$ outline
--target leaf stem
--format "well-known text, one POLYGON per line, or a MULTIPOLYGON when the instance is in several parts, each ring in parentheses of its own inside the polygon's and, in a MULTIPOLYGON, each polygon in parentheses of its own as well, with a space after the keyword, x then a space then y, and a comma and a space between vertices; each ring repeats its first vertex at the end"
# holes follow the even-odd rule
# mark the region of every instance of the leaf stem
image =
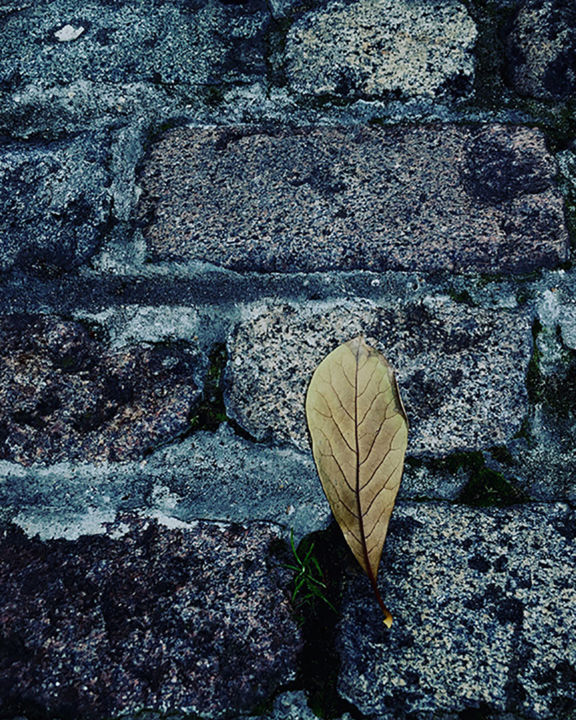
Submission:
POLYGON ((379 605, 384 615, 383 623, 387 628, 391 627, 393 619, 391 614, 385 605, 382 598, 377 585, 376 579, 371 571, 368 574, 372 587, 374 591, 379 605))

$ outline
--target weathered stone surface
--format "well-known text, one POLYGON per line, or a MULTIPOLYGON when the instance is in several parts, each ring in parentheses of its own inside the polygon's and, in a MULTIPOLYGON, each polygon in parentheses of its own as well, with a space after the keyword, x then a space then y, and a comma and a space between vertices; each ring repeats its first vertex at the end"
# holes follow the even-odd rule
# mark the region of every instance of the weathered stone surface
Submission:
POLYGON ((432 98, 465 96, 472 91, 474 72, 473 49, 477 34, 475 26, 464 5, 454 0, 442 0, 433 4, 420 0, 413 2, 405 0, 361 0, 353 4, 337 1, 305 15, 292 26, 286 39, 286 73, 292 88, 300 93, 371 97, 387 96, 398 97, 426 96, 432 98))
POLYGON ((567 99, 576 93, 576 7, 571 0, 527 0, 521 6, 514 20, 511 31, 507 39, 507 49, 508 61, 506 68, 514 87, 520 94, 548 100, 567 99))
POLYGON ((170 529, 153 521, 126 516, 110 527, 109 537, 83 537, 75 541, 29 539, 18 529, 0 535, 0 642, 0 715, 29 713, 35 717, 103 718, 145 707, 163 711, 178 710, 213 719, 248 710, 271 695, 279 685, 293 679, 301 635, 292 617, 287 586, 289 579, 275 548, 281 541, 277 528, 266 524, 246 526, 199 522, 188 526, 176 523, 170 529))
POLYGON ((366 716, 384 718, 429 717, 480 708, 487 714, 508 711, 514 716, 547 719, 567 717, 576 709, 576 648, 571 640, 576 630, 576 609, 572 578, 576 570, 573 511, 562 505, 519 506, 514 508, 474 510, 460 506, 404 504, 396 508, 386 544, 379 585, 396 621, 387 634, 382 626, 380 613, 366 578, 359 574, 351 579, 345 592, 339 642, 342 664, 338 690, 366 716))
POLYGON ((83 3, 80 12, 77 3, 68 0, 45 0, 28 4, 0 19, 3 47, 0 63, 0 84, 15 91, 33 82, 45 85, 65 85, 80 80, 109 84, 144 82, 187 89, 220 82, 243 81, 265 71, 262 35, 268 16, 265 5, 257 0, 242 7, 221 2, 191 3, 180 0, 164 3, 147 0, 128 0, 111 3, 99 0, 83 3))
POLYGON ((140 458, 153 448, 184 433, 189 427, 189 416, 201 393, 199 376, 205 364, 191 347, 176 343, 172 345, 130 346, 114 351, 91 330, 79 323, 41 315, 8 315, 0 318, 0 398, 1 458, 25 464, 55 462, 63 460, 124 460, 140 458))
POLYGON ((78 264, 91 256, 97 248, 110 220, 109 174, 107 170, 108 151, 102 139, 86 137, 74 140, 43 145, 34 143, 0 143, 0 270, 6 270, 14 265, 67 268, 78 264))
POLYGON ((508 445, 508 453, 498 469, 502 472, 515 477, 517 482, 532 498, 549 500, 562 498, 574 503, 576 499, 576 484, 574 474, 576 459, 576 352, 570 346, 570 321, 574 294, 573 279, 568 279, 566 286, 544 291, 537 300, 538 316, 534 324, 535 345, 527 379, 530 407, 520 433, 508 445))
POLYGON ((562 340, 566 347, 572 350, 576 350, 576 304, 562 306, 560 321, 559 323, 561 332, 562 340))
MULTIPOLYGON (((299 452, 293 447, 268 447, 239 436, 224 422, 217 432, 197 432, 181 441, 156 450, 145 461, 94 463, 61 462, 54 465, 26 467, 0 460, 0 520, 12 521, 31 535, 39 534, 44 539, 60 538, 75 539, 84 534, 106 533, 106 525, 120 511, 145 508, 148 515, 164 514, 189 522, 199 517, 233 522, 262 521, 273 522, 293 532, 297 539, 328 525, 331 516, 330 509, 321 487, 310 450, 299 452)), ((429 463, 410 460, 406 465, 400 491, 399 498, 458 499, 472 478, 464 457, 429 463)), ((544 474, 536 471, 534 483, 544 474)), ((544 488, 550 493, 550 484, 544 488)))
POLYGON ((530 321, 528 317, 520 312, 473 309, 441 297, 412 305, 380 306, 368 301, 291 305, 279 303, 261 306, 249 311, 230 341, 227 401, 228 414, 257 439, 296 443, 301 448, 308 447, 304 409, 305 390, 315 368, 323 357, 341 343, 361 333, 382 351, 396 369, 410 423, 409 454, 439 456, 455 450, 469 450, 501 444, 517 432, 527 409, 525 375, 531 351, 530 321))
POLYGON ((538 130, 496 125, 471 128, 453 126, 312 128, 295 130, 252 128, 180 128, 167 133, 151 150, 140 180, 144 193, 139 212, 151 261, 205 261, 236 270, 278 271, 282 272, 365 269, 485 271, 489 272, 524 271, 553 265, 567 258, 567 241, 561 197, 554 184, 555 165, 538 130))
POLYGON ((88 131, 94 131, 95 127, 127 124, 132 119, 136 119, 136 128, 151 117, 168 116, 173 102, 167 89, 140 82, 119 85, 98 83, 81 79, 66 85, 48 86, 32 82, 19 87, 15 93, 0 84, 0 133, 20 139, 37 139, 41 137, 49 141, 88 131))

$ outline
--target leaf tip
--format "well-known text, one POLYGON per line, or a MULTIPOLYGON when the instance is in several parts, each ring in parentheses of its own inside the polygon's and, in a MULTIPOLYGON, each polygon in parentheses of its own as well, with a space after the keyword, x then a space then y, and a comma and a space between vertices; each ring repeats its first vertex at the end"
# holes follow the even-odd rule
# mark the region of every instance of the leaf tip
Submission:
POLYGON ((393 620, 392 616, 389 612, 384 618, 383 620, 383 624, 389 629, 391 628, 393 620))

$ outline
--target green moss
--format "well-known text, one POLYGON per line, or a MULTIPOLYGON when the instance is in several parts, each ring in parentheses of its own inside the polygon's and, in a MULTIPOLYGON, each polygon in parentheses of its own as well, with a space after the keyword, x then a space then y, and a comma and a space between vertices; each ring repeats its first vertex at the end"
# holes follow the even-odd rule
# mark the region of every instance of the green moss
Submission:
POLYGON ((268 715, 272 713, 274 705, 274 698, 273 696, 260 702, 253 707, 249 716, 256 717, 268 715))
POLYGON ((478 286, 480 289, 485 287, 491 283, 500 282, 506 278, 502 274, 488 273, 480 273, 478 280, 478 286))
POLYGON ((213 431, 217 430, 221 423, 226 421, 227 417, 224 403, 222 382, 224 370, 227 362, 227 352, 224 344, 215 344, 209 356, 209 366, 205 376, 204 391, 199 405, 189 420, 190 431, 204 430, 213 431))
POLYGON ((522 422, 520 429, 517 431, 513 437, 515 439, 521 439, 532 443, 532 437, 530 419, 527 417, 525 417, 522 422))
POLYGON ((498 109, 509 104, 514 96, 503 80, 503 70, 505 54, 502 38, 502 29, 509 23, 513 10, 491 0, 465 0, 466 6, 477 27, 478 35, 475 47, 476 66, 475 71, 475 104, 487 109, 498 109))
POLYGON ((453 474, 461 470, 473 474, 484 467, 484 458, 481 452, 476 451, 470 452, 459 452, 453 453, 446 457, 433 461, 436 469, 446 471, 453 474))
POLYGON ((527 496, 502 474, 484 466, 476 470, 459 496, 458 501, 464 504, 480 507, 513 505, 528 500, 527 496))
POLYGON ((293 23, 292 18, 282 18, 271 22, 265 37, 267 71, 268 79, 271 84, 280 87, 284 87, 287 82, 284 67, 284 60, 287 35, 293 23))
POLYGON ((520 285, 516 291, 516 300, 519 306, 525 305, 534 298, 534 290, 530 287, 526 285, 520 285))
POLYGON ((221 84, 204 85, 200 90, 200 95, 203 102, 210 108, 216 108, 221 105, 224 100, 225 94, 227 88, 221 84))
POLYGON ((535 319, 532 327, 533 347, 533 351, 527 368, 526 383, 529 397, 531 401, 537 403, 542 401, 544 397, 545 380, 540 368, 541 354, 538 345, 538 337, 542 330, 542 326, 539 320, 535 319))
POLYGON ((507 465, 512 466, 516 464, 516 461, 506 446, 495 446, 489 450, 492 457, 498 462, 507 465))
POLYGON ((290 562, 285 563, 285 567, 294 573, 291 600, 301 620, 303 620, 303 610, 305 606, 312 605, 321 602, 325 603, 332 611, 336 612, 335 607, 326 595, 327 587, 322 569, 315 553, 315 542, 305 537, 296 549, 292 532, 290 539, 292 555, 290 562))
MULTIPOLYGON (((516 487, 512 479, 506 477, 503 473, 497 472, 486 466, 484 454, 479 451, 453 453, 443 458, 419 460, 408 458, 406 464, 412 467, 420 467, 425 466, 438 473, 451 475, 462 474, 468 477, 466 485, 458 498, 458 502, 475 506, 504 506, 521 502, 528 498, 516 487)), ((505 447, 497 447, 490 450, 491 455, 500 462, 512 465, 515 461, 505 447)))
POLYGON ((452 288, 448 292, 449 297, 455 302, 460 304, 464 304, 470 306, 476 306, 471 296, 467 290, 458 291, 452 288))
POLYGON ((562 347, 562 340, 558 329, 553 330, 558 336, 551 337, 551 330, 544 329, 537 319, 533 323, 532 333, 534 341, 533 351, 527 368, 526 383, 529 398, 533 403, 541 404, 561 418, 572 416, 576 410, 576 352, 562 347), (541 348, 542 339, 557 343, 562 350, 559 354, 561 360, 555 361, 554 368, 543 370, 543 364, 544 357, 541 348))

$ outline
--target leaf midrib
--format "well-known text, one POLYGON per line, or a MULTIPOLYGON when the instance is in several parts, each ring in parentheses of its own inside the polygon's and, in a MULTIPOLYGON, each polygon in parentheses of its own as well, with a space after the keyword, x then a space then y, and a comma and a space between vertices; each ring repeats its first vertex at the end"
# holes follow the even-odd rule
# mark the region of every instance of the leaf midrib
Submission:
POLYGON ((366 571, 373 585, 375 580, 372 570, 367 549, 364 521, 361 505, 360 490, 360 455, 358 429, 358 384, 360 345, 358 345, 355 355, 354 395, 354 433, 355 455, 355 485, 356 501, 362 549, 363 554, 366 565, 366 571))

